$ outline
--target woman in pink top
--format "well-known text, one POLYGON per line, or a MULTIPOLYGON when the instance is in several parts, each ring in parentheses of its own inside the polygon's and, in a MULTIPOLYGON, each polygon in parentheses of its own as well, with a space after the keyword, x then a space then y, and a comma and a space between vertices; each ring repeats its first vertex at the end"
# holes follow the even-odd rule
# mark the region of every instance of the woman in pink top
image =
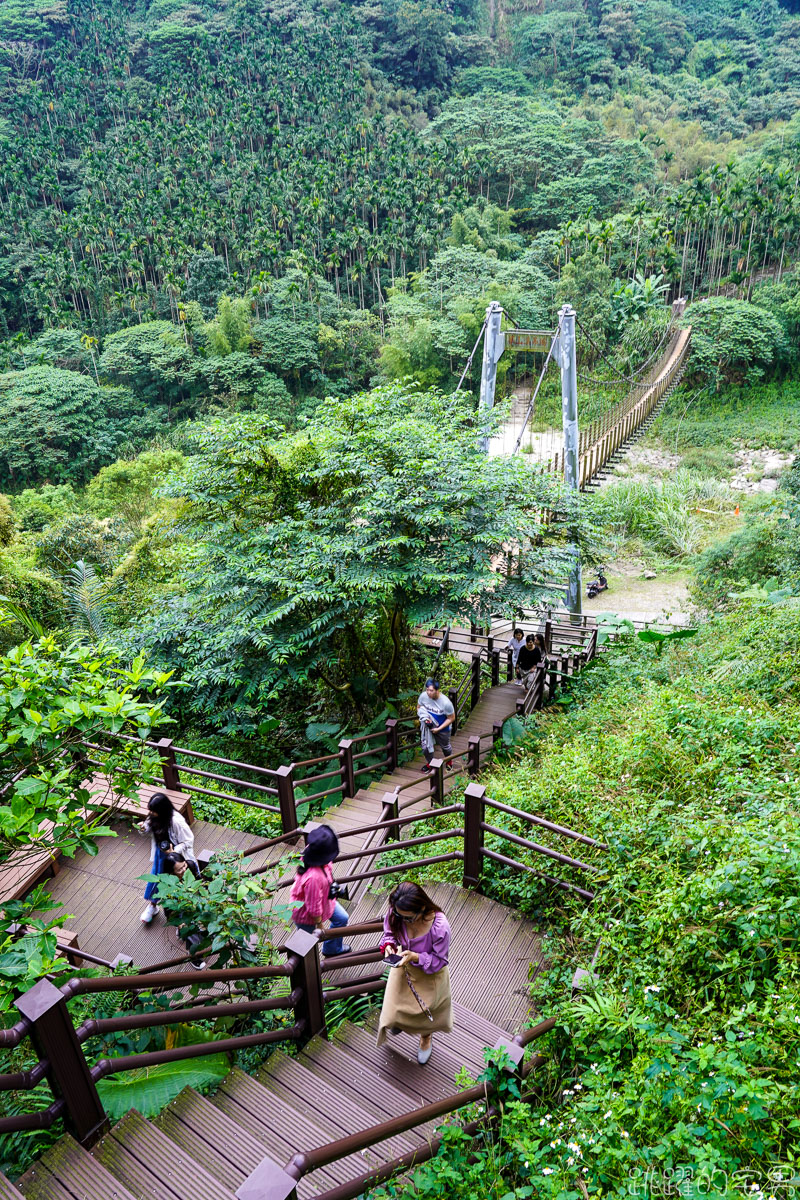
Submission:
MULTIPOLYGON (((348 913, 330 893, 333 876, 331 864, 339 854, 339 843, 335 832, 329 825, 319 825, 309 833, 301 864, 298 869, 290 894, 292 901, 301 901, 301 906, 293 911, 292 917, 298 927, 308 932, 323 928, 325 921, 329 922, 332 929, 346 926, 348 922, 348 913)), ((343 945, 343 939, 340 937, 323 941, 323 952, 326 958, 349 952, 351 947, 343 945)))
POLYGON ((432 1032, 453 1030, 453 1013, 449 974, 450 926, 444 914, 418 885, 408 880, 399 884, 390 895, 380 946, 386 956, 400 953, 400 960, 389 972, 379 1023, 378 1046, 385 1042, 387 1034, 407 1033, 419 1036, 418 1060, 422 1065, 429 1060, 432 1050, 432 1032))

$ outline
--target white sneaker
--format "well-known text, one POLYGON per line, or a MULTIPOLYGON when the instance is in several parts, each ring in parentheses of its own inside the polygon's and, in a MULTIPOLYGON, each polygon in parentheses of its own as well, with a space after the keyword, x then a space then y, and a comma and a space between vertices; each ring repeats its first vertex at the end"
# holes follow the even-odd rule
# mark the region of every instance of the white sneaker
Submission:
POLYGON ((150 924, 158 911, 158 906, 151 903, 150 902, 142 913, 140 919, 142 923, 150 924))

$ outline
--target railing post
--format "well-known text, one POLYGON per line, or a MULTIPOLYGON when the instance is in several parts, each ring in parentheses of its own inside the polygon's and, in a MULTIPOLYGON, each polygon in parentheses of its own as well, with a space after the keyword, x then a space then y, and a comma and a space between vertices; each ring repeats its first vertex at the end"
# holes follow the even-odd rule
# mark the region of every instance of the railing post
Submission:
POLYGON ((502 738, 503 728, 503 722, 495 722, 492 728, 493 746, 497 744, 502 738))
POLYGON ((510 649, 507 650, 507 659, 506 676, 507 682, 513 681, 514 674, 513 657, 513 651, 510 649))
POLYGON ((352 744, 352 739, 342 739, 339 744, 339 763, 343 797, 347 798, 355 796, 356 791, 352 744))
POLYGON ((545 648, 548 653, 552 650, 552 621, 548 619, 545 624, 544 638, 545 640, 545 648))
POLYGON ((495 650, 491 651, 491 683, 493 687, 498 686, 500 681, 500 652, 495 650))
POLYGON ((278 798, 280 810, 282 833, 290 833, 298 828, 294 788, 294 764, 279 766, 276 771, 278 798))
POLYGON ((391 718, 386 721, 386 748, 387 768, 389 772, 397 770, 399 763, 399 746, 398 723, 396 718, 391 718))
POLYGON ((316 935, 297 928, 285 942, 285 949, 294 959, 290 981, 290 990, 299 992, 300 996, 294 1009, 295 1021, 305 1023, 300 1042, 305 1042, 318 1034, 327 1035, 321 972, 319 942, 316 935))
POLYGON ((473 654, 472 658, 471 669, 472 676, 471 683, 471 699, 470 710, 474 709, 480 701, 481 691, 481 654, 473 654))
POLYGON ((169 790, 180 790, 180 778, 176 758, 173 739, 167 738, 161 738, 157 744, 158 749, 162 764, 162 773, 165 787, 169 790))
POLYGON ((65 1122, 77 1140, 85 1147, 93 1145, 108 1128, 109 1122, 95 1085, 62 994, 48 979, 42 979, 14 1002, 22 1015, 32 1023, 31 1038, 39 1057, 50 1062, 49 1079, 54 1093, 65 1101, 65 1122))
POLYGON ((533 705, 533 710, 539 710, 543 707, 545 686, 545 665, 543 661, 536 665, 532 688, 535 697, 533 705))
POLYGON ((297 1200, 297 1179, 286 1172, 282 1167, 267 1156, 265 1157, 238 1188, 235 1194, 236 1200, 297 1200))
POLYGON ((474 621, 470 621, 470 642, 473 643, 476 641, 477 631, 477 627, 474 621))
POLYGON ((445 765, 442 759, 435 758, 431 760, 429 776, 431 803, 433 807, 440 806, 444 804, 444 775, 445 765))
POLYGON ((472 782, 467 785, 464 795, 464 842, 463 887, 478 888, 481 873, 484 832, 481 827, 484 821, 486 787, 472 782))
POLYGON ((469 775, 474 777, 478 775, 480 770, 480 751, 481 737, 478 735, 470 735, 468 739, 468 751, 467 768, 469 775))
POLYGON ((453 706, 454 712, 454 719, 451 728, 451 736, 456 733, 458 724, 458 691, 455 687, 448 690, 448 697, 453 706))
MULTIPOLYGON (((397 820, 399 817, 399 796, 397 792, 388 792, 384 794, 382 803, 384 815, 382 820, 397 820)), ((393 826, 385 831, 385 841, 400 840, 400 826, 393 826)))

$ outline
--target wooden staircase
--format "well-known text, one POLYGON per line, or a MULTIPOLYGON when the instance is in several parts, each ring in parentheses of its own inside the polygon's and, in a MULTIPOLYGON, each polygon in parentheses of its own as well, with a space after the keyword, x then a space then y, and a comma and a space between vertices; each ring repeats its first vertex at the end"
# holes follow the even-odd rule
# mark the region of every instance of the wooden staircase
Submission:
MULTIPOLYGON (((484 1068, 483 1047, 507 1035, 499 1028, 456 1005, 456 1032, 441 1036, 437 1055, 423 1068, 416 1062, 412 1040, 401 1035, 391 1047, 375 1048, 374 1023, 369 1031, 351 1024, 342 1026, 331 1041, 313 1039, 296 1058, 277 1051, 254 1078, 234 1068, 211 1099, 188 1087, 152 1122, 132 1110, 89 1152, 66 1136, 20 1179, 17 1188, 0 1186, 0 1198, 43 1200, 234 1200, 236 1192, 267 1155, 280 1165, 288 1162, 293 1154, 370 1127, 453 1093, 456 1072, 465 1067, 476 1077, 484 1068)), ((367 1170, 428 1143, 434 1132, 427 1124, 303 1177, 298 1186, 298 1196, 304 1200, 356 1179, 367 1170)))
MULTIPOLYGON (((329 1040, 315 1036, 297 1055, 275 1051, 254 1078, 234 1067, 211 1099, 188 1087, 153 1121, 132 1110, 89 1152, 67 1135, 13 1186, 0 1178, 0 1200, 107 1200, 231 1200, 266 1156, 282 1167, 294 1156, 448 1097, 456 1091, 456 1074, 465 1067, 475 1079, 484 1070, 484 1049, 509 1040, 512 1031, 525 1025, 529 1016, 528 978, 541 964, 540 942, 531 923, 494 901, 457 887, 439 883, 431 888, 432 897, 447 911, 453 926, 451 958, 455 1027, 451 1034, 434 1034, 434 1052, 425 1067, 416 1062, 417 1040, 402 1034, 376 1047, 377 1013, 363 1026, 345 1022, 329 1040)), ((371 1169, 428 1144, 444 1120, 416 1127, 302 1177, 297 1190, 302 1200, 344 1187, 371 1169)), ((365 893, 352 916, 367 920, 383 907, 383 896, 365 893)))
MULTIPOLYGON (((452 1034, 435 1034, 432 1059, 422 1068, 416 1061, 417 1040, 401 1034, 380 1048, 375 1045, 376 1013, 364 1028, 345 1022, 329 1040, 316 1035, 298 1052, 275 1051, 254 1078, 234 1067, 211 1099, 187 1087, 154 1121, 132 1110, 89 1151, 67 1134, 13 1186, 0 1175, 0 1200, 206 1200, 242 1200, 269 1200, 272 1193, 245 1181, 269 1159, 281 1171, 294 1157, 396 1119, 410 1127, 389 1137, 384 1130, 362 1139, 365 1148, 338 1158, 301 1177, 297 1196, 347 1200, 365 1191, 355 1183, 369 1171, 431 1145, 437 1121, 415 1125, 407 1116, 427 1105, 444 1102, 458 1091, 456 1076, 464 1067, 476 1078, 484 1069, 484 1048, 507 1043, 531 1020, 529 979, 543 966, 539 937, 532 923, 476 891, 441 882, 425 886, 452 923, 451 974, 456 1023, 452 1034)), ((395 789, 403 817, 436 808, 419 756, 359 791, 325 816, 339 830, 343 850, 355 855, 334 867, 338 877, 371 871, 378 863, 365 852, 385 843, 386 829, 347 834, 378 821, 395 789)), ((465 753, 470 737, 482 736, 481 760, 491 749, 493 731, 515 712, 521 689, 508 683, 486 689, 452 740, 455 756, 465 753)), ((350 909, 351 924, 364 924, 383 917, 388 889, 400 874, 358 882, 350 909)), ((376 963, 349 966, 341 959, 322 965, 327 986, 363 985, 364 977, 376 972, 376 963)), ((120 891, 119 876, 104 866, 102 843, 97 874, 120 891)), ((204 831, 218 835, 207 850, 223 844, 226 829, 206 825, 204 831)), ((467 776, 443 774, 444 791, 464 782, 467 776)), ((284 844, 250 861, 259 863, 287 852, 284 844)), ((84 901, 95 910, 97 897, 87 887, 84 901)), ((150 962, 171 956, 157 945, 150 962)), ((64 869, 51 890, 58 899, 59 882, 72 871, 64 869)), ((78 888, 71 893, 70 912, 82 897, 78 888)), ((240 849, 256 841, 239 833, 240 849)), ((119 902, 112 918, 119 927, 119 902)), ((76 856, 75 869, 86 869, 76 856)))

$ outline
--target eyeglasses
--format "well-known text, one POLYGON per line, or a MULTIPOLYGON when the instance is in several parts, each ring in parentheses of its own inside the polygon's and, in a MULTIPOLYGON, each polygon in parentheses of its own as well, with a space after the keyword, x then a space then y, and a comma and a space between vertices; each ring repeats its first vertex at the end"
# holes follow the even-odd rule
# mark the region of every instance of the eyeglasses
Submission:
POLYGON ((404 913, 398 910, 398 909, 393 903, 391 906, 393 914, 399 919, 407 923, 412 923, 422 915, 421 912, 404 913))

